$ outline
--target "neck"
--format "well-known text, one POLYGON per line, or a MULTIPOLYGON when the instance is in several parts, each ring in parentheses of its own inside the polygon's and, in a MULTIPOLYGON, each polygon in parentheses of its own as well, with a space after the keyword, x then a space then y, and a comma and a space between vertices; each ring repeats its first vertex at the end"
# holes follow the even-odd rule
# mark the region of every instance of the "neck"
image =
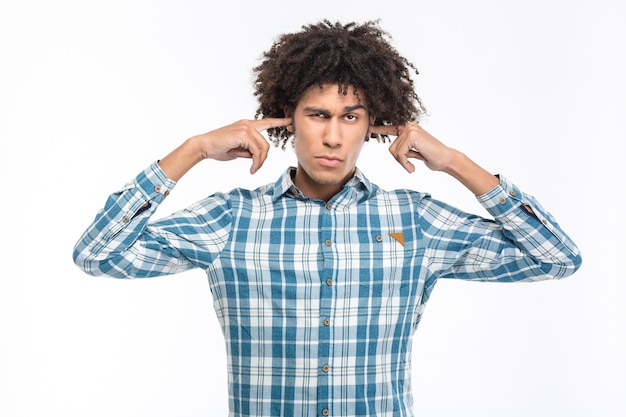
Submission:
POLYGON ((303 195, 309 198, 317 199, 325 201, 329 201, 334 196, 341 191, 344 186, 352 176, 352 175, 339 181, 324 181, 323 179, 315 180, 308 175, 299 165, 293 177, 294 186, 295 184, 303 195))

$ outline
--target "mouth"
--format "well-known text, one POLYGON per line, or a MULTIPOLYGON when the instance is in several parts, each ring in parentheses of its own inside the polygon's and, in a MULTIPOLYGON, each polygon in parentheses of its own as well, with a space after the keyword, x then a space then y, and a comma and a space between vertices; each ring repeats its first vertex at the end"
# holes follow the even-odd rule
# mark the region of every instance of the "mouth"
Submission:
POLYGON ((320 165, 328 167, 336 167, 341 164, 342 160, 340 158, 333 156, 322 155, 317 157, 316 158, 320 164, 320 165))

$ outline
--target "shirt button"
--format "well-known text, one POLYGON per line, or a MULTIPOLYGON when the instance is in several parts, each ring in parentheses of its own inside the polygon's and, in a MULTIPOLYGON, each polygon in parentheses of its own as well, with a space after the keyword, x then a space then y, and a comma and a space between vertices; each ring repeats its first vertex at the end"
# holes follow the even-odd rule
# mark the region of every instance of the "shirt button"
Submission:
POLYGON ((326 283, 328 286, 332 286, 333 285, 333 281, 331 279, 327 279, 326 282, 326 283))
POLYGON ((170 194, 170 191, 165 191, 164 195, 167 196, 171 195, 170 194))
POLYGON ((325 319, 323 322, 324 326, 328 326, 330 325, 330 321, 329 319, 325 319))
POLYGON ((545 225, 547 225, 548 221, 546 219, 542 219, 541 222, 545 225))
POLYGON ((326 246, 331 246, 332 244, 331 240, 326 240, 325 243, 326 246))
POLYGON ((504 204, 506 203, 506 199, 505 198, 501 198, 499 201, 500 204, 504 204))
POLYGON ((322 368, 323 372, 328 373, 330 369, 328 365, 324 365, 322 368))
POLYGON ((129 218, 127 217, 125 217, 122 219, 123 223, 127 223, 129 222, 129 218))
POLYGON ((516 192, 512 190, 512 191, 509 192, 509 195, 513 197, 516 196, 516 192))
POLYGON ((327 203, 325 207, 326 207, 327 210, 331 210, 332 208, 332 204, 328 203, 327 203))
POLYGON ((323 409, 322 411, 322 415, 325 416, 329 416, 329 410, 327 409, 323 409))
POLYGON ((159 193, 161 192, 161 188, 160 186, 156 186, 155 188, 155 192, 159 193))
POLYGON ((377 235, 375 239, 376 239, 377 242, 382 242, 382 237, 381 235, 377 235))

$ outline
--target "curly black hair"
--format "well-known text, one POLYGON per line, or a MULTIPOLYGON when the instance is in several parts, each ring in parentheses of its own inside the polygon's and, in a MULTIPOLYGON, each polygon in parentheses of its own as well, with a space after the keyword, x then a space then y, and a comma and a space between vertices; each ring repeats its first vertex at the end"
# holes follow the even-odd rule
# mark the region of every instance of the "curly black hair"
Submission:
MULTIPOLYGON (((255 94, 260 104, 254 117, 285 117, 284 107, 293 110, 301 96, 311 85, 338 84, 340 93, 347 94, 348 88, 363 91, 368 109, 376 117, 374 125, 390 124, 399 125, 417 121, 426 110, 414 89, 411 70, 418 74, 417 68, 405 58, 401 56, 391 44, 391 36, 379 27, 379 20, 370 21, 360 24, 353 22, 345 24, 324 20, 318 23, 302 26, 302 31, 280 35, 270 49, 263 53, 262 62, 253 69, 255 94)), ((269 139, 277 146, 281 143, 284 148, 291 134, 285 127, 268 129, 269 139)))

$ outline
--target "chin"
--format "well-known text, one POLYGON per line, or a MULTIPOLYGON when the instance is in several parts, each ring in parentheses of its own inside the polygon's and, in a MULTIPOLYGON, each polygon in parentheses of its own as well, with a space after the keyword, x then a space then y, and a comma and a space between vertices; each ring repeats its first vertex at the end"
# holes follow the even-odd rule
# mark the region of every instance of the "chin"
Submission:
POLYGON ((314 182, 318 184, 323 186, 327 186, 338 185, 343 183, 345 177, 337 176, 320 176, 316 178, 313 178, 314 182))

